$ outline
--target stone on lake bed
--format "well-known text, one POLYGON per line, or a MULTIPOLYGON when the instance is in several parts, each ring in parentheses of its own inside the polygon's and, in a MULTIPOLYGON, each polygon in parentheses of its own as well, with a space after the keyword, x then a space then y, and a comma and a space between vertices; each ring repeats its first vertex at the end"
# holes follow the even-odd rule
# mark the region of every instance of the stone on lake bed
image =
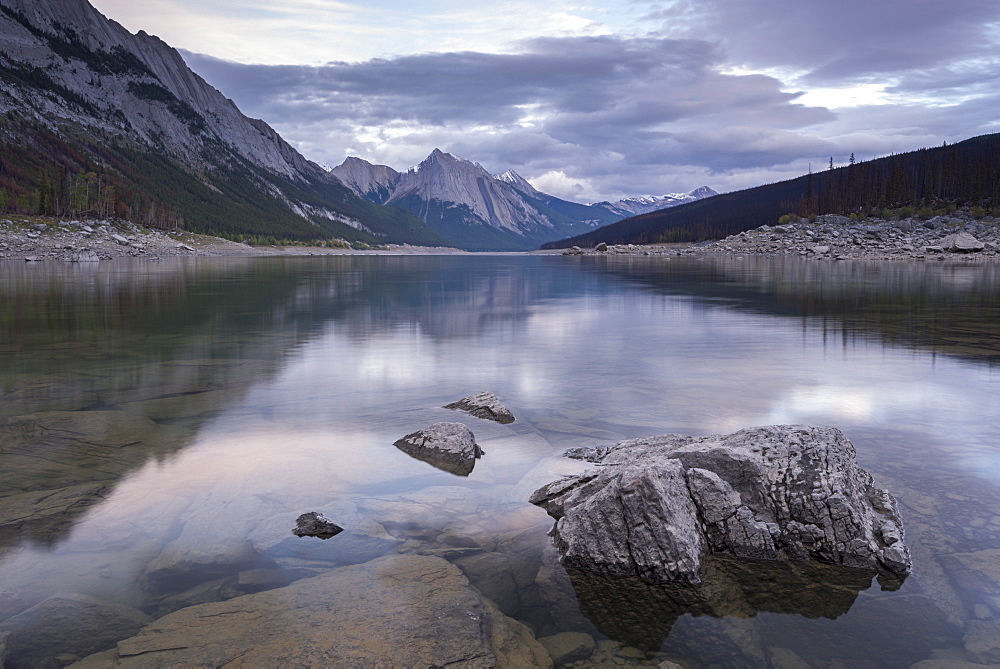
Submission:
POLYGON ((856 463, 854 447, 837 428, 796 425, 781 425, 746 429, 729 435, 694 437, 674 434, 622 441, 602 455, 595 449, 598 468, 552 482, 536 491, 530 499, 557 520, 551 535, 565 565, 602 574, 639 577, 652 582, 701 583, 704 559, 710 554, 761 560, 810 561, 878 571, 890 583, 906 576, 912 567, 895 501, 887 491, 873 487, 873 477, 856 463))
POLYGON ((493 392, 485 391, 461 399, 455 402, 445 405, 444 408, 463 411, 481 419, 492 420, 504 424, 515 422, 515 417, 493 392))
POLYGON ((338 568, 281 588, 182 609, 150 623, 136 635, 118 642, 114 653, 84 660, 83 666, 150 667, 236 666, 249 667, 309 666, 350 667, 552 667, 551 659, 526 626, 506 616, 474 589, 458 568, 441 558, 425 556, 389 556, 362 564, 338 568))
POLYGON ((68 593, 53 596, 0 624, 0 641, 6 636, 6 658, 3 667, 17 668, 62 666, 55 658, 58 653, 80 657, 103 650, 119 639, 133 635, 150 622, 149 616, 130 607, 77 593, 68 593))
POLYGON ((300 537, 309 536, 318 537, 322 539, 328 539, 342 532, 343 528, 339 526, 318 512, 309 512, 300 515, 297 519, 296 526, 292 531, 295 535, 300 537))
POLYGON ((396 447, 413 457, 445 471, 462 476, 467 476, 474 468, 476 459, 482 456, 483 452, 475 441, 472 431, 466 426, 460 423, 441 422, 405 436, 394 443, 396 447))

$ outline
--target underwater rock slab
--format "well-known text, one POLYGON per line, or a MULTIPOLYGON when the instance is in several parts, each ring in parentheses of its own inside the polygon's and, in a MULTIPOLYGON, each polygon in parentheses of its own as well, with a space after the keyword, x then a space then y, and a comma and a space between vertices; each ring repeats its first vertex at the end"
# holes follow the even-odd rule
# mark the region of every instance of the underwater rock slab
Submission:
POLYGON ((181 666, 372 666, 552 667, 550 658, 526 626, 504 615, 472 588, 459 569, 441 558, 422 556, 390 556, 362 564, 335 569, 323 575, 299 581, 285 587, 177 611, 148 625, 135 636, 119 642, 113 661, 115 667, 181 666))
POLYGON ((704 559, 711 554, 760 560, 809 561, 879 571, 887 582, 907 576, 911 563, 895 501, 887 491, 874 487, 872 476, 857 464, 854 447, 837 428, 796 425, 779 425, 746 429, 733 434, 702 437, 666 435, 623 441, 607 450, 595 449, 593 454, 574 452, 576 458, 597 461, 598 467, 550 483, 533 493, 531 502, 545 509, 557 522, 551 534, 566 566, 614 576, 635 576, 654 582, 701 583, 704 559))
POLYGON ((409 434, 393 443, 397 448, 413 457, 445 471, 461 476, 467 476, 474 468, 476 459, 482 456, 483 452, 476 442, 472 431, 466 426, 460 423, 439 422, 419 431, 409 434))
POLYGON ((3 666, 14 669, 55 666, 51 664, 53 655, 57 652, 63 655, 80 657, 105 649, 117 640, 135 633, 151 620, 148 616, 137 610, 111 602, 107 602, 81 594, 71 593, 54 596, 19 614, 4 621, 0 627, 0 637, 9 632, 6 652, 8 656, 3 666))
POLYGON ((455 402, 445 405, 444 408, 463 411, 481 419, 491 420, 503 424, 515 423, 515 417, 493 392, 485 391, 461 399, 455 402))

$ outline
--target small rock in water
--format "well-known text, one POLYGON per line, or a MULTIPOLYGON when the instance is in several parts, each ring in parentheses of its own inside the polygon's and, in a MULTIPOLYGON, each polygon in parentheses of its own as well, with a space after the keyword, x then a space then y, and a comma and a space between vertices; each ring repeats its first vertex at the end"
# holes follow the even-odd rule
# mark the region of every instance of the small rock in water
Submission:
POLYGON ((441 422, 405 436, 394 443, 396 447, 413 457, 445 471, 461 476, 468 476, 474 468, 475 461, 484 454, 475 441, 474 435, 468 427, 460 423, 449 423, 441 422))
POLYGON ((325 539, 332 537, 343 531, 343 528, 337 525, 317 511, 302 514, 298 517, 296 527, 292 530, 293 534, 301 537, 306 536, 313 536, 325 539))
POLYGON ((508 424, 515 421, 515 417, 493 392, 485 391, 461 399, 453 403, 445 405, 444 408, 463 411, 479 418, 496 421, 502 424, 508 424))
POLYGON ((597 252, 606 252, 608 248, 606 243, 604 242, 600 242, 595 248, 596 253, 597 252))

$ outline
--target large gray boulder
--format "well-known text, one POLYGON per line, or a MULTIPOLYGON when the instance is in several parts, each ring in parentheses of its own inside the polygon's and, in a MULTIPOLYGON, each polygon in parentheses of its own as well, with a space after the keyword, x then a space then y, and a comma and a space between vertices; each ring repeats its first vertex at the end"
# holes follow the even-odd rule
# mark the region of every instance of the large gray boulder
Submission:
POLYGON ((578 449, 574 456, 598 462, 598 467, 581 474, 563 478, 538 489, 530 498, 558 521, 551 533, 566 565, 602 574, 639 577, 649 581, 700 584, 707 554, 766 560, 809 561, 875 570, 900 578, 910 573, 911 563, 895 501, 887 491, 874 487, 872 477, 856 463, 854 446, 836 428, 782 425, 747 429, 729 435, 701 437, 667 435, 629 440, 589 454, 578 449))
POLYGON ((154 622, 132 637, 119 642, 114 653, 86 659, 80 667, 114 666, 119 667, 310 667, 551 667, 551 659, 527 627, 503 614, 471 586, 457 567, 440 558, 425 556, 393 556, 342 568, 280 588, 220 602, 184 608, 154 622))
POLYGON ((985 245, 980 241, 970 234, 965 232, 960 232, 944 237, 938 244, 946 250, 951 252, 960 253, 968 253, 983 250, 985 245))
POLYGON ((515 422, 515 417, 493 392, 485 391, 461 399, 455 402, 445 405, 444 408, 463 411, 481 419, 492 420, 504 424, 515 422))
POLYGON ((472 431, 466 426, 460 423, 439 422, 419 431, 407 435, 393 443, 396 447, 413 457, 438 468, 460 476, 466 476, 473 470, 476 460, 482 456, 483 452, 475 441, 472 431))

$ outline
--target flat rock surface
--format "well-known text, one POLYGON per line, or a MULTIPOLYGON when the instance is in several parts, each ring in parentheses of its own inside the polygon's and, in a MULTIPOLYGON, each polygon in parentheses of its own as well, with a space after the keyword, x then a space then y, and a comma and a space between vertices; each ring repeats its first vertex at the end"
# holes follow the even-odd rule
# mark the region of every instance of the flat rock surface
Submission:
POLYGON ((118 643, 114 658, 104 655, 81 664, 85 666, 149 667, 197 666, 254 667, 303 666, 352 667, 551 667, 549 656, 527 628, 502 614, 471 587, 459 569, 441 558, 421 556, 393 556, 343 568, 281 588, 177 611, 145 627, 138 635, 118 643))
POLYGON ((910 555, 902 539, 902 526, 893 497, 886 491, 874 487, 872 477, 857 464, 853 445, 836 428, 783 425, 746 429, 730 435, 702 437, 667 435, 623 441, 605 452, 593 450, 597 468, 550 483, 536 491, 530 500, 558 520, 552 534, 566 565, 603 574, 639 577, 653 581, 700 583, 704 557, 713 554, 760 560, 807 561, 877 570, 884 575, 905 576, 910 570, 910 555))
POLYGON ((492 420, 502 424, 514 423, 515 417, 493 392, 485 391, 461 399, 455 402, 445 405, 444 408, 463 411, 481 419, 492 420))

